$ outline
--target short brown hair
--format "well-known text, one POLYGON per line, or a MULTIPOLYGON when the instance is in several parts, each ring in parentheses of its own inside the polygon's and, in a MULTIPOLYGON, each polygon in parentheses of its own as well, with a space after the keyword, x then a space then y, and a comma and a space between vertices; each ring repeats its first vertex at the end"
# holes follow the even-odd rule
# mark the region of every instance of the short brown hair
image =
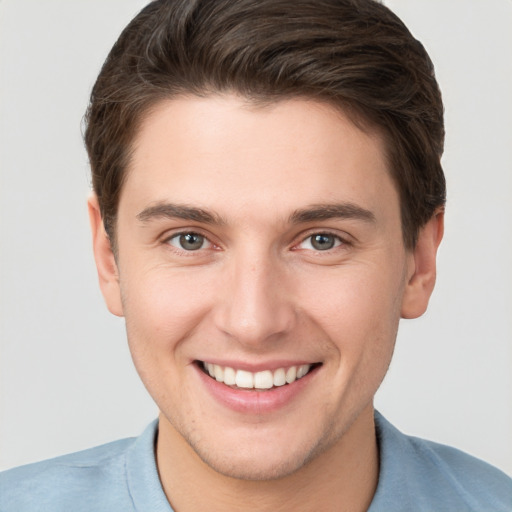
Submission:
POLYGON ((445 180, 440 161, 444 140, 443 107, 431 60, 422 45, 415 39, 397 16, 384 6, 374 0, 157 0, 148 4, 127 26, 110 52, 94 86, 86 116, 85 140, 91 165, 93 186, 98 198, 106 231, 115 244, 115 222, 120 193, 130 159, 132 143, 143 118, 157 102, 184 94, 204 96, 215 93, 235 92, 257 102, 270 102, 292 97, 307 97, 330 103, 377 129, 385 138, 390 171, 400 194, 403 236, 406 247, 414 248, 419 230, 445 203, 445 180))

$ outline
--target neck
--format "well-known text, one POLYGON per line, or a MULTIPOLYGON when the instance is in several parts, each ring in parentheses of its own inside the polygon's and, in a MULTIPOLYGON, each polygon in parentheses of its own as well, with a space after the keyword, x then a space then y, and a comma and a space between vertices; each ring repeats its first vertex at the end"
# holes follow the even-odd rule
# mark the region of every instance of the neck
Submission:
POLYGON ((161 414, 159 422, 159 434, 157 448, 157 465, 165 494, 176 512, 190 512, 238 510, 264 512, 325 510, 348 511, 365 511, 369 507, 377 486, 379 465, 378 452, 373 414, 373 406, 369 405, 358 417, 344 435, 309 463, 290 475, 276 480, 254 481, 236 479, 220 474, 205 464, 182 437, 161 414))

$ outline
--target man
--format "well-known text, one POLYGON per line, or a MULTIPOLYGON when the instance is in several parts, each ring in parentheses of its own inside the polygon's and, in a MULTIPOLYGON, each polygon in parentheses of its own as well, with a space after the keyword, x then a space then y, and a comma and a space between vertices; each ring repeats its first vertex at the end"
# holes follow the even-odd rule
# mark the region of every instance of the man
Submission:
POLYGON ((434 285, 436 251, 442 237, 445 187, 440 161, 444 136, 441 100, 429 57, 400 21, 382 5, 369 1, 153 1, 124 30, 104 66, 92 92, 85 137, 91 163, 95 195, 88 205, 100 285, 110 312, 125 317, 130 348, 137 370, 162 414, 140 437, 12 471, 2 476, 0 510, 257 510, 511 510, 512 482, 502 473, 455 450, 404 436, 373 410, 373 397, 389 366, 400 318, 416 318, 424 312, 434 285))

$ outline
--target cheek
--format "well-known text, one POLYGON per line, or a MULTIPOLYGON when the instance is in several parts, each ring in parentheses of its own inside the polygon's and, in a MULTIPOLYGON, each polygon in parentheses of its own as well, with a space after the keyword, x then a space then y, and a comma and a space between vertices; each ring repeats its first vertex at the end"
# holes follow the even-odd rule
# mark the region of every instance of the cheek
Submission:
POLYGON ((123 283, 121 287, 122 298, 127 317, 137 317, 138 322, 150 328, 165 330, 169 328, 175 329, 180 324, 186 329, 189 322, 204 310, 211 294, 211 288, 205 275, 199 276, 183 271, 175 271, 174 269, 156 268, 123 283))
POLYGON ((158 366, 175 353, 180 351, 182 342, 197 328, 210 307, 212 292, 206 280, 191 276, 185 272, 174 272, 160 268, 149 271, 132 279, 122 280, 121 291, 129 345, 136 365, 149 364, 158 366))
POLYGON ((204 287, 193 286, 190 279, 185 275, 175 275, 160 268, 158 271, 148 272, 143 275, 138 275, 136 279, 122 281, 121 291, 126 324, 126 329, 129 348, 136 370, 148 391, 160 408, 169 408, 174 404, 174 400, 183 393, 183 373, 190 361, 185 354, 186 341, 198 327, 208 308, 208 302, 204 287))
POLYGON ((348 394, 355 390, 358 394, 367 391, 369 396, 377 390, 388 368, 394 348, 400 315, 400 307, 403 288, 402 269, 398 268, 393 272, 383 272, 383 265, 361 265, 358 269, 346 267, 337 269, 337 275, 323 276, 317 275, 315 281, 314 293, 308 295, 310 318, 319 326, 325 334, 336 362, 332 370, 348 394))
POLYGON ((303 298, 298 301, 303 309, 336 338, 341 337, 345 338, 347 343, 363 338, 365 332, 377 332, 381 331, 383 336, 390 329, 394 329, 399 317, 401 300, 403 292, 403 282, 401 270, 384 272, 381 266, 366 264, 356 268, 348 266, 341 267, 334 272, 325 272, 309 273, 302 281, 302 285, 297 292, 303 298))

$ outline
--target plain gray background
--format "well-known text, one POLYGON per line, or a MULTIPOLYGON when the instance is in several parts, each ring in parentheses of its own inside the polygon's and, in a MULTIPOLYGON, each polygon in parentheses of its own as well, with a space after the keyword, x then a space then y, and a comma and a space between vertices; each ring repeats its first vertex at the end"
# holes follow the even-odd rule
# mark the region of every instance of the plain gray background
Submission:
MULTIPOLYGON (((95 76, 120 30, 144 4, 142 0, 0 0, 0 469, 100 444, 119 437, 137 435, 157 412, 131 365, 122 320, 108 314, 97 286, 85 205, 89 189, 87 159, 81 140, 80 123, 95 76)), ((403 431, 453 445, 495 464, 512 475, 512 111, 512 0, 387 0, 387 4, 398 13, 431 54, 445 98, 447 138, 444 162, 449 189, 445 240, 440 252, 438 283, 429 311, 422 319, 402 322, 394 362, 376 401, 378 408, 403 431)))

